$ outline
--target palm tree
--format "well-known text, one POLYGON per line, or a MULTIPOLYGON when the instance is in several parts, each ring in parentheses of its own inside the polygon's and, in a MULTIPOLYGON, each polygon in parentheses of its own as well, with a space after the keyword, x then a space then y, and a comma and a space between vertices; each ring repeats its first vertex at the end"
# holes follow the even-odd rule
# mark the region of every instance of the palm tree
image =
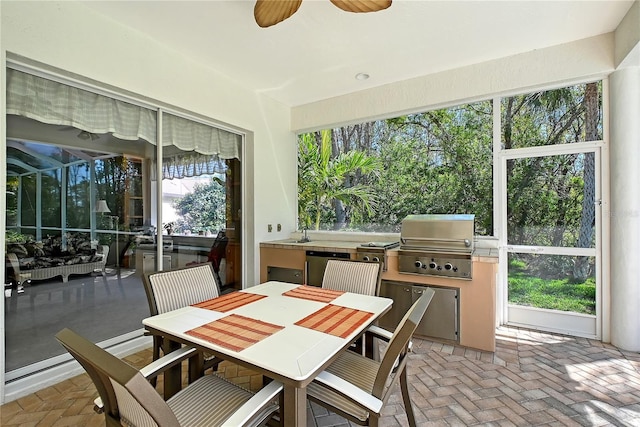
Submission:
POLYGON ((317 143, 314 134, 308 133, 300 135, 299 140, 298 163, 298 205, 300 222, 306 227, 311 225, 312 216, 315 215, 314 224, 317 231, 320 227, 322 214, 326 209, 330 209, 335 200, 345 204, 354 206, 359 203, 362 208, 370 212, 375 202, 375 196, 369 187, 360 184, 345 186, 347 178, 357 173, 367 174, 376 172, 379 168, 378 160, 361 151, 353 150, 332 157, 331 130, 324 130, 315 134, 319 137, 317 143))

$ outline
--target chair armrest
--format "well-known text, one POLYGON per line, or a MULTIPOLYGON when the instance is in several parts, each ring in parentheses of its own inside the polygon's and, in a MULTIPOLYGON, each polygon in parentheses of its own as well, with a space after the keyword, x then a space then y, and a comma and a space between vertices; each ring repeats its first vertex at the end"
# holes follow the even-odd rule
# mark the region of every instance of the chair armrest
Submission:
POLYGON ((393 334, 393 333, 374 325, 371 325, 366 331, 367 334, 371 334, 372 335, 376 338, 378 338, 388 342, 390 341, 393 334))
POLYGON ((347 381, 327 371, 323 371, 313 380, 318 383, 332 390, 362 406, 371 412, 379 414, 384 403, 379 399, 347 381))
MULTIPOLYGON (((393 333, 372 324, 366 331, 367 334, 371 334, 374 338, 378 338, 388 342, 391 340, 393 333)), ((408 352, 412 352, 413 343, 411 339, 408 344, 408 352)))
MULTIPOLYGON (((154 378, 164 371, 172 367, 197 353, 197 349, 192 347, 183 347, 166 355, 140 369, 140 373, 147 379, 154 378)), ((97 397, 94 401, 94 405, 93 409, 97 414, 102 414, 104 410, 104 406, 101 397, 97 397)))
POLYGON ((140 373, 147 379, 153 378, 168 369, 180 363, 184 360, 197 354, 197 349, 193 347, 182 347, 160 358, 146 366, 140 369, 140 373))
POLYGON ((235 427, 244 425, 270 402, 274 400, 279 393, 283 390, 283 384, 277 381, 272 381, 264 387, 234 412, 234 414, 223 423, 222 427, 235 427))

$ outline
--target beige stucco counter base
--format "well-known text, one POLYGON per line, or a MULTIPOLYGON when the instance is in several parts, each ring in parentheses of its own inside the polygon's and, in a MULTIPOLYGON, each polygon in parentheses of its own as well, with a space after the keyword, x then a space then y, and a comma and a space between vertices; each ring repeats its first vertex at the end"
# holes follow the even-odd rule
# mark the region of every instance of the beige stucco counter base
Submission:
POLYGON ((496 287, 497 260, 483 257, 479 260, 474 259, 472 280, 466 280, 399 273, 397 251, 389 251, 387 271, 383 272, 382 279, 426 285, 439 286, 459 289, 459 345, 487 351, 495 352, 495 337, 496 287))

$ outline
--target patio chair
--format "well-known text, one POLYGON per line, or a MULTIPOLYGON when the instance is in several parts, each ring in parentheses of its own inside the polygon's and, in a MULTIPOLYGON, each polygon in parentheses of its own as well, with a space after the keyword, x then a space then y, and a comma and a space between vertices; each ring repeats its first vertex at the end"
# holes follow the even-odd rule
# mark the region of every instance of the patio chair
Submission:
POLYGON ((407 384, 406 366, 410 349, 410 340, 433 298, 434 292, 431 288, 424 291, 419 299, 413 304, 399 324, 389 341, 383 357, 380 362, 364 357, 353 352, 344 352, 324 371, 320 373, 307 389, 308 399, 357 424, 367 426, 378 426, 382 410, 395 386, 399 380, 405 409, 410 426, 415 427, 416 423, 407 384))
POLYGON ((196 349, 184 347, 139 370, 114 356, 69 329, 63 329, 55 337, 83 367, 91 378, 98 391, 107 426, 172 426, 260 426, 280 408, 274 401, 282 390, 282 384, 276 381, 271 382, 255 394, 213 374, 202 377, 165 402, 148 381, 164 370, 180 362, 193 353, 196 349))
POLYGON ((344 291, 369 295, 378 295, 380 286, 382 269, 381 263, 349 260, 330 259, 327 262, 322 283, 322 288, 344 291))
MULTIPOLYGON (((368 262, 356 260, 346 260, 332 259, 327 261, 322 283, 322 288, 328 289, 345 291, 367 295, 379 295, 382 269, 382 264, 378 262, 368 262)), ((376 358, 378 351, 377 346, 372 338, 370 340, 370 334, 366 333, 361 337, 357 339, 351 349, 355 351, 360 351, 363 355, 367 354, 371 357, 376 358)))
MULTIPOLYGON (((183 268, 146 274, 143 281, 151 316, 160 314, 213 298, 218 297, 220 293, 211 263, 203 263, 183 268)), ((153 361, 158 360, 161 351, 168 352, 162 336, 153 335, 153 361)), ((203 353, 204 362, 203 370, 216 367, 220 360, 208 353, 203 353)), ((155 385, 155 378, 151 383, 155 385)))

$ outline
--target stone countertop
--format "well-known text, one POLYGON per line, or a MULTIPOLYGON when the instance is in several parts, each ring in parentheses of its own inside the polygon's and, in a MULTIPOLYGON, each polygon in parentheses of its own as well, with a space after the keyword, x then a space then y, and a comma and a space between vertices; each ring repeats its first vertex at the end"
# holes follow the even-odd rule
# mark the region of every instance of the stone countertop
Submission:
MULTIPOLYGON (((268 241, 259 243, 261 248, 291 249, 296 250, 356 253, 356 248, 366 242, 360 241, 321 240, 311 240, 310 242, 300 243, 293 239, 284 239, 282 240, 268 241)), ((498 254, 498 249, 481 247, 474 250, 473 257, 473 261, 490 262, 497 262, 498 254)), ((398 247, 386 251, 389 256, 397 256, 398 252, 398 247)))
POLYGON ((293 249, 303 250, 307 251, 311 250, 316 251, 341 251, 351 253, 355 253, 357 247, 361 245, 363 242, 344 241, 322 240, 313 240, 309 242, 301 243, 298 242, 294 239, 282 239, 284 240, 269 241, 260 243, 261 248, 293 249))

